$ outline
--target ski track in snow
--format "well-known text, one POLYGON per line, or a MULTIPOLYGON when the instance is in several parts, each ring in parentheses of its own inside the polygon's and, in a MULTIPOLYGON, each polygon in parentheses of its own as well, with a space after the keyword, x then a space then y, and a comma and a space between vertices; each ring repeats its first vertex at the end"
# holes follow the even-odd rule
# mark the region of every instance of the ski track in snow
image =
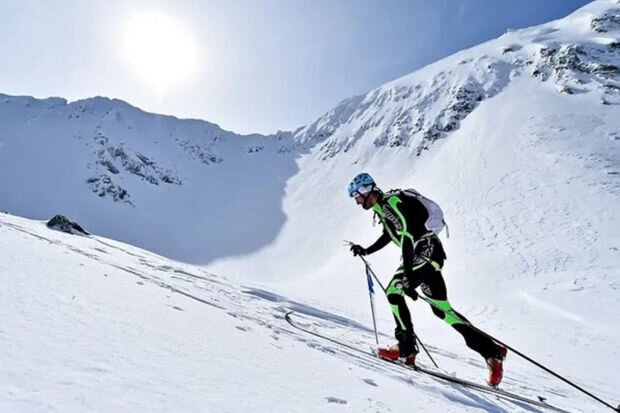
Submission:
MULTIPOLYGON (((374 342, 373 332, 367 327, 353 320, 259 288, 241 285, 201 269, 174 262, 139 249, 93 236, 86 237, 72 236, 49 230, 41 223, 0 215, 0 229, 4 237, 20 238, 33 251, 30 260, 40 260, 40 276, 44 276, 46 255, 42 252, 48 249, 55 255, 64 254, 82 257, 110 270, 103 273, 83 273, 84 277, 116 277, 120 274, 135 279, 136 288, 150 284, 182 296, 171 309, 180 312, 185 312, 185 300, 192 300, 204 306, 202 311, 217 311, 233 319, 235 329, 244 334, 268 334, 273 350, 290 347, 292 342, 298 342, 313 352, 317 351, 327 356, 326 363, 335 358, 343 361, 349 369, 354 368, 360 382, 371 388, 379 388, 388 398, 390 391, 376 378, 385 377, 404 384, 411 389, 411 398, 419 398, 422 393, 429 403, 443 400, 455 405, 458 411, 512 412, 517 411, 540 411, 539 409, 485 395, 431 378, 412 373, 403 373, 402 369, 379 361, 371 355, 363 356, 292 330, 283 319, 284 314, 291 309, 296 311, 307 325, 331 336, 337 337, 363 349, 370 349, 374 342)), ((541 373, 533 376, 511 369, 511 357, 507 360, 507 373, 503 385, 505 389, 534 398, 539 394, 549 397, 549 401, 562 406, 570 406, 573 411, 592 411, 587 407, 574 408, 572 401, 575 395, 541 373)), ((481 361, 465 358, 432 346, 427 346, 440 365, 451 371, 455 368, 463 378, 481 382, 487 371, 481 361)), ((348 400, 337 395, 328 393, 323 396, 326 404, 334 407, 355 405, 355 411, 401 411, 385 401, 367 398, 367 409, 360 406, 360 400, 348 400)), ((99 374, 111 371, 104 359, 82 369, 84 374, 99 374)), ((0 406, 11 406, 18 392, 14 389, 0 396, 0 406)), ((37 283, 31 282, 32 294, 37 294, 37 283)), ((382 341, 390 341, 389 335, 381 335, 382 341)), ((29 373, 35 378, 38 374, 36 368, 29 373)), ((6 347, 7 335, 0 335, 6 347)), ((302 350, 298 357, 304 358, 307 354, 302 350)), ((429 363, 421 354, 421 362, 429 363)), ((4 274, 18 279, 19 275, 4 274)), ((61 378, 56 385, 63 386, 61 378)), ((23 411, 39 410, 27 408, 23 411)))

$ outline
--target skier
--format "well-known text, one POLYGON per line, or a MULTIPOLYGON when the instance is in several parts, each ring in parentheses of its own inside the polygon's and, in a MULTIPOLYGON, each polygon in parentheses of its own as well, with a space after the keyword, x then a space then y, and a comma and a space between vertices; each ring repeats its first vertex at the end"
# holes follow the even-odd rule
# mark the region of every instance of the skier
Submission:
POLYGON ((443 216, 438 206, 414 190, 394 190, 384 193, 376 185, 372 177, 366 173, 356 175, 348 188, 348 195, 366 210, 372 209, 383 225, 383 233, 373 244, 366 248, 353 243, 350 248, 354 256, 363 256, 371 254, 393 242, 401 248, 402 262, 386 289, 386 294, 396 322, 395 335, 398 342, 392 346, 378 349, 378 356, 392 360, 400 360, 410 365, 414 365, 418 349, 410 314, 405 301, 405 294, 415 301, 419 296, 415 289, 420 286, 423 293, 433 304, 431 308, 435 315, 444 320, 463 336, 468 347, 477 352, 485 359, 489 369, 488 384, 495 387, 501 382, 503 373, 503 363, 507 350, 474 329, 464 316, 455 311, 447 300, 447 290, 441 271, 446 257, 443 247, 436 233, 443 227, 443 216))

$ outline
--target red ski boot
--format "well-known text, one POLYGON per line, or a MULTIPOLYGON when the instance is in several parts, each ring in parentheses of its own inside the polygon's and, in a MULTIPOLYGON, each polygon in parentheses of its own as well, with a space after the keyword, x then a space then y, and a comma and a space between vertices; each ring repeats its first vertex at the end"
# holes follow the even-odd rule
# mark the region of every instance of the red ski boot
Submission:
POLYGON ((504 347, 500 347, 498 357, 490 358, 486 360, 487 365, 489 370, 489 377, 487 381, 491 387, 497 387, 500 383, 503 377, 503 361, 505 358, 508 350, 504 347))
POLYGON ((377 355, 381 358, 393 361, 398 361, 410 366, 415 366, 415 362, 416 354, 415 352, 405 357, 401 357, 398 343, 397 343, 389 347, 379 347, 377 351, 377 355))

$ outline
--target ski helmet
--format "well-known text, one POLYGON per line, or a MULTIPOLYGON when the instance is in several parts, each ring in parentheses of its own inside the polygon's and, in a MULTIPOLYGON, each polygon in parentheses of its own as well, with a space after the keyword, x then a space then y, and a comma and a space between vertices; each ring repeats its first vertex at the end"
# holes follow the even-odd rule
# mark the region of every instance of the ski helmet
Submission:
POLYGON ((376 185, 374 179, 367 173, 361 173, 356 175, 349 185, 348 188, 348 193, 350 197, 354 198, 360 195, 366 194, 371 191, 376 185))

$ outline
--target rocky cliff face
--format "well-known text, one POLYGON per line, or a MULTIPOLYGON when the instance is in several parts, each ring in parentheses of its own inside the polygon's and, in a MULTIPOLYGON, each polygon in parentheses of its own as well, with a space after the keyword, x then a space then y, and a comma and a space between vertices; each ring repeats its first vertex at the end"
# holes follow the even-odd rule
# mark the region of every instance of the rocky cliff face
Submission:
POLYGON ((322 159, 331 158, 343 152, 347 152, 360 141, 379 147, 409 146, 417 156, 433 143, 458 128, 461 121, 474 111, 480 102, 496 95, 517 75, 532 76, 556 88, 557 92, 567 94, 590 93, 596 96, 602 105, 620 105, 620 8, 615 1, 603 0, 582 8, 567 18, 529 29, 508 32, 500 38, 457 54, 372 91, 366 95, 345 101, 312 124, 296 133, 298 141, 308 144, 321 144, 322 159))

